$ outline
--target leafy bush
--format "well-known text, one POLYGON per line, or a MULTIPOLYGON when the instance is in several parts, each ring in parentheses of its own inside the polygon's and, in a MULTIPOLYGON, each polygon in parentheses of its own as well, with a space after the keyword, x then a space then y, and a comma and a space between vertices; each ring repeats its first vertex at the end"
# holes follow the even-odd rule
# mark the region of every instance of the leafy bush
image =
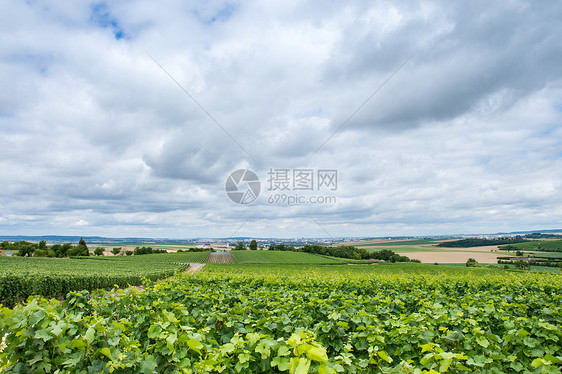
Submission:
POLYGON ((473 258, 469 258, 466 262, 466 266, 469 267, 477 267, 481 265, 473 258))

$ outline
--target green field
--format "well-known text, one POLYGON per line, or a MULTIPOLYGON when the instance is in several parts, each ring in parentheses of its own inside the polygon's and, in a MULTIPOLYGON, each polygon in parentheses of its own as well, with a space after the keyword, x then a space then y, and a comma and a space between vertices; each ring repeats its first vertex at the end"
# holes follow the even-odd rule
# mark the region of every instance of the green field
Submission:
POLYGON ((535 257, 554 258, 562 258, 562 252, 524 252, 524 253, 525 256, 530 255, 531 257, 535 257))
POLYGON ((237 264, 279 264, 277 263, 286 264, 330 264, 345 263, 347 259, 340 259, 300 252, 280 251, 250 251, 233 251, 231 252, 237 264))
POLYGON ((262 264, 209 264, 197 275, 180 274, 146 287, 144 293, 131 289, 119 292, 75 293, 64 301, 35 299, 25 305, 3 310, 0 319, 0 334, 6 334, 6 346, 0 356, 0 372, 61 372, 166 373, 420 373, 493 373, 516 372, 559 373, 562 360, 562 279, 561 275, 529 272, 507 272, 497 269, 407 264, 361 265, 262 264))
POLYGON ((457 276, 468 275, 477 277, 484 276, 504 274, 501 270, 483 267, 475 267, 469 268, 464 265, 454 266, 411 263, 386 263, 364 264, 337 264, 321 266, 314 266, 310 264, 269 264, 266 267, 248 263, 249 264, 227 264, 223 265, 211 264, 207 264, 203 271, 206 273, 222 273, 235 274, 235 273, 253 276, 269 275, 274 276, 280 275, 287 276, 314 276, 318 277, 339 278, 387 275, 398 276, 418 275, 435 277, 444 276, 457 276))
POLYGON ((28 296, 37 294, 49 297, 65 296, 68 292, 86 289, 93 290, 101 288, 124 287, 143 284, 145 279, 156 280, 168 277, 179 271, 186 269, 189 263, 204 263, 210 252, 196 252, 194 253, 156 254, 135 256, 87 257, 77 259, 63 258, 5 257, 0 257, 0 303, 10 305, 25 300, 28 296))
POLYGON ((516 247, 522 251, 538 251, 540 246, 545 251, 558 251, 562 252, 562 240, 534 240, 534 241, 522 243, 513 244, 512 246, 516 247))
POLYGON ((374 247, 364 247, 367 251, 372 252, 383 250, 391 250, 396 253, 401 253, 422 252, 446 252, 450 251, 437 248, 431 247, 404 247, 398 246, 390 247, 376 246, 374 247))
POLYGON ((424 245, 437 244, 443 241, 442 240, 426 239, 413 239, 411 240, 400 240, 377 243, 363 244, 356 245, 359 247, 379 247, 379 246, 383 247, 404 246, 411 246, 424 245))
POLYGON ((136 256, 85 257, 80 259, 72 258, 66 258, 0 257, 0 274, 8 272, 13 273, 18 273, 22 272, 40 274, 66 274, 70 275, 79 274, 85 275, 89 274, 124 275, 128 275, 132 274, 139 275, 172 270, 176 270, 187 263, 204 263, 210 252, 196 252, 190 253, 182 252, 184 253, 164 254, 155 254, 136 256))

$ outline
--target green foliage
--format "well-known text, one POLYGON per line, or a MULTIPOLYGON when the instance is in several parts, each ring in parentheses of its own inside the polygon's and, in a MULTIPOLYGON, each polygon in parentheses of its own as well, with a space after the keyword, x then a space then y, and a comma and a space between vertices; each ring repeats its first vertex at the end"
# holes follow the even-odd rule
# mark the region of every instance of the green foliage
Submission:
POLYGON ((116 247, 112 248, 112 251, 111 251, 114 256, 116 256, 121 252, 122 248, 123 247, 116 247))
POLYGON ((97 256, 103 256, 104 254, 105 248, 103 247, 98 247, 94 250, 94 254, 97 256))
POLYGON ((239 241, 236 245, 232 250, 235 251, 245 250, 247 249, 243 242, 239 241))
POLYGON ((370 252, 368 256, 372 259, 376 259, 395 263, 396 262, 409 262, 410 260, 408 257, 399 255, 394 252, 394 251, 387 249, 381 249, 383 250, 370 252))
POLYGON ((343 245, 335 247, 330 247, 318 245, 309 245, 307 244, 300 249, 301 252, 311 253, 328 256, 335 257, 353 259, 360 260, 369 258, 369 252, 363 248, 359 248, 351 246, 345 246, 343 245))
POLYGON ((491 269, 433 267, 420 265, 309 266, 217 265, 197 275, 180 275, 146 287, 145 293, 130 289, 114 292, 74 293, 64 301, 31 298, 27 305, 3 310, 0 319, 0 332, 5 333, 7 346, 0 355, 0 372, 46 372, 63 371, 109 373, 273 373, 444 373, 559 372, 562 335, 562 281, 559 275, 524 273, 506 273, 491 269))
POLYGON ((152 247, 148 247, 142 246, 144 247, 138 247, 138 246, 134 249, 133 253, 134 255, 138 255, 155 254, 168 253, 167 250, 163 249, 153 249, 152 247))
POLYGON ((548 252, 562 252, 562 240, 533 240, 513 245, 509 245, 498 247, 502 250, 516 251, 516 250, 548 252))
POLYGON ((316 255, 308 253, 287 251, 271 251, 233 251, 231 252, 237 264, 275 264, 279 263, 286 264, 333 264, 344 263, 343 260, 316 255))
POLYGON ((457 240, 453 241, 443 242, 437 245, 438 247, 463 248, 482 246, 507 245, 511 245, 517 243, 529 242, 527 240, 519 236, 514 237, 516 238, 502 238, 488 239, 474 238, 457 240))
POLYGON ((116 286, 123 287, 142 284, 145 278, 155 280, 167 277, 178 271, 186 268, 188 263, 205 262, 209 252, 204 253, 160 254, 126 257, 98 257, 75 259, 24 258, 16 257, 0 257, 0 304, 11 305, 24 300, 31 295, 39 294, 48 297, 56 297, 65 296, 68 292, 85 289, 92 290, 116 286))
POLYGON ((209 248, 201 247, 193 247, 185 249, 180 249, 176 251, 176 253, 189 252, 208 252, 212 249, 209 248))
POLYGON ((39 244, 25 241, 16 242, 12 243, 5 241, 0 244, 3 251, 12 251, 15 255, 23 257, 32 256, 39 248, 39 244))
POLYGON ((466 262, 466 267, 477 267, 481 265, 473 258, 469 258, 466 262))
POLYGON ((256 240, 252 240, 249 245, 249 249, 252 250, 257 250, 257 244, 256 240))

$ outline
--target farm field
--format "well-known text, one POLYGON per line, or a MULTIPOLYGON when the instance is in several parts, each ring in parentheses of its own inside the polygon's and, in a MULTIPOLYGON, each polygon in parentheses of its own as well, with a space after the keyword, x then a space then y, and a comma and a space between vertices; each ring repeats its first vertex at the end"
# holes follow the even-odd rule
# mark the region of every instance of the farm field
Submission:
POLYGON ((381 246, 377 246, 375 247, 364 247, 367 251, 371 252, 378 251, 386 249, 391 250, 396 253, 401 253, 422 252, 449 252, 449 250, 445 249, 446 250, 432 247, 413 247, 393 246, 389 247, 381 246))
POLYGON ((539 246, 546 251, 558 251, 562 252, 562 240, 534 240, 530 242, 519 243, 511 245, 519 250, 524 251, 537 251, 539 246))
POLYGON ((439 248, 431 246, 389 246, 378 245, 376 246, 362 247, 370 252, 383 250, 385 249, 394 251, 396 253, 404 255, 412 259, 416 259, 426 263, 442 263, 446 264, 465 263, 470 257, 475 259, 480 263, 497 264, 497 257, 513 254, 510 252, 497 250, 496 246, 475 247, 467 248, 439 248))
POLYGON ((348 262, 348 259, 340 259, 317 255, 315 254, 301 252, 279 251, 232 251, 233 258, 237 264, 245 264, 249 263, 264 264, 274 263, 297 264, 303 263, 308 264, 335 264, 348 262))
POLYGON ((532 372, 559 373, 562 360, 562 277, 556 274, 512 273, 495 269, 437 266, 417 264, 359 265, 207 264, 200 273, 180 274, 146 287, 144 293, 133 289, 116 292, 75 293, 65 301, 36 299, 23 306, 3 310, 0 319, 0 333, 7 333, 6 346, 0 356, 0 370, 11 372, 70 370, 87 372, 142 373, 202 372, 215 373, 354 373, 477 373, 532 372))
POLYGON ((11 305, 18 301, 24 300, 31 295, 38 294, 48 297, 57 297, 65 295, 69 292, 83 289, 94 290, 100 288, 110 288, 116 285, 123 287, 143 284, 144 278, 155 280, 168 277, 181 270, 186 269, 189 263, 198 263, 205 262, 210 252, 196 252, 194 253, 157 254, 135 256, 95 257, 86 257, 77 259, 63 258, 0 257, 0 303, 11 305))
POLYGON ((542 252, 524 252, 524 256, 531 255, 535 257, 554 258, 562 258, 562 252, 544 252, 540 251, 542 252))
POLYGON ((470 257, 482 264, 497 264, 497 257, 505 256, 506 255, 498 252, 461 251, 454 250, 453 251, 435 252, 410 252, 405 255, 412 259, 417 259, 424 263, 433 263, 446 264, 465 263, 470 257))
POLYGON ((425 245, 429 245, 438 244, 444 240, 426 239, 412 239, 410 240, 392 240, 380 242, 370 243, 361 244, 361 242, 357 242, 353 245, 360 247, 375 247, 380 246, 384 247, 401 246, 412 246, 425 245))

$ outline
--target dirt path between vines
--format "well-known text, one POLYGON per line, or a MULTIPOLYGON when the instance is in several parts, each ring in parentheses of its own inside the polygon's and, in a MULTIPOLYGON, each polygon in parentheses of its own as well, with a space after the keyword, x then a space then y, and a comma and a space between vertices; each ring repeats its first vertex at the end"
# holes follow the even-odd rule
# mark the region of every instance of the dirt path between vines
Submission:
POLYGON ((235 261, 233 255, 229 252, 211 252, 209 255, 207 262, 210 263, 220 263, 224 264, 231 263, 235 263, 235 261))
POLYGON ((191 274, 195 273, 201 270, 205 265, 205 263, 190 263, 188 269, 184 273, 191 274))

